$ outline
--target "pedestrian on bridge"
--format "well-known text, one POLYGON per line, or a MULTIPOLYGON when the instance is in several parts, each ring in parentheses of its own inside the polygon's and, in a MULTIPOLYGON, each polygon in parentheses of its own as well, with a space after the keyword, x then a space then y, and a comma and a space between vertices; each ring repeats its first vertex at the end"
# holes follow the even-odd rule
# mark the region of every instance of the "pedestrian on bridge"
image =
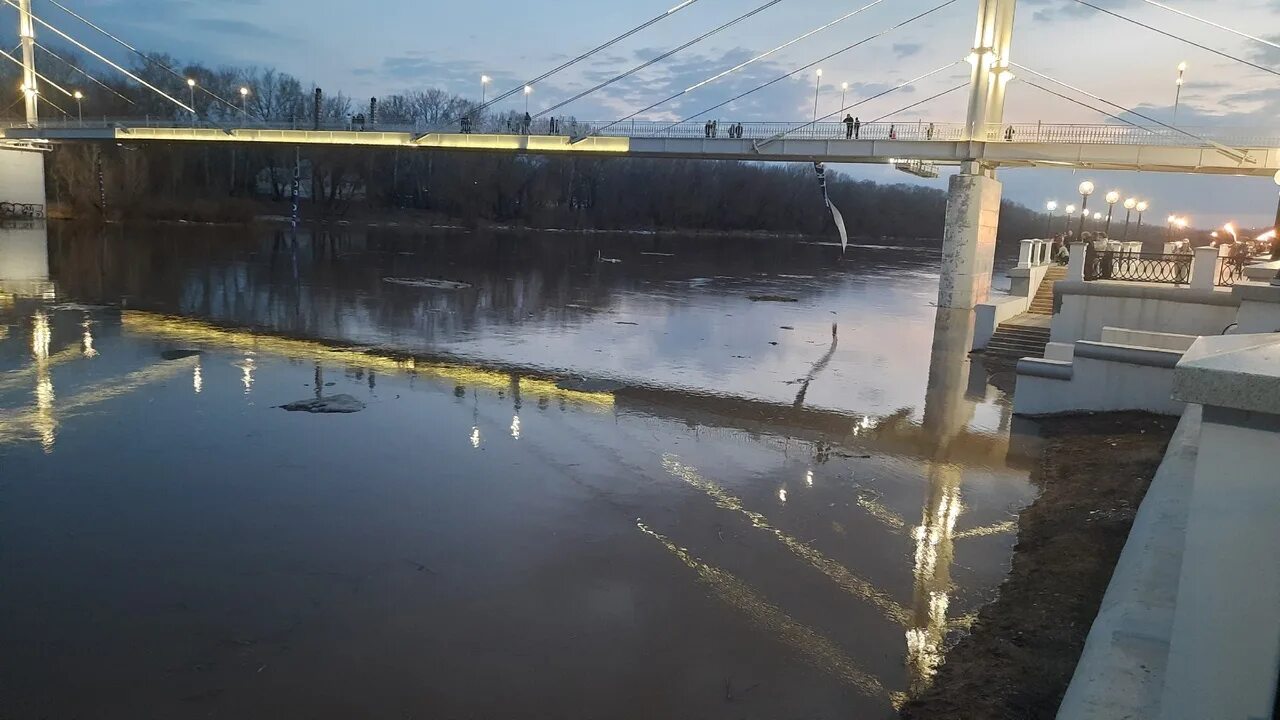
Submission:
POLYGON ((718 120, 712 120, 711 125, 711 134, 712 138, 718 138, 718 120))
POLYGON ((851 114, 847 114, 843 121, 846 126, 846 139, 850 139, 853 137, 855 120, 851 114))
POLYGON ((704 125, 704 135, 707 139, 711 138, 712 134, 712 120, 707 120, 704 125))
POLYGON ((532 118, 527 111, 524 115, 522 122, 522 128, 523 134, 528 135, 531 133, 532 118))

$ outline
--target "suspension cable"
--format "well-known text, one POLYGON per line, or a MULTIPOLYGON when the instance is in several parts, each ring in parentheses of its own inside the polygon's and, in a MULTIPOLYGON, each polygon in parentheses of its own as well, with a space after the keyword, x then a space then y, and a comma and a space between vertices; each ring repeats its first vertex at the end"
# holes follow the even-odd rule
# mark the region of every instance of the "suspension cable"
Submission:
POLYGON ((717 27, 675 48, 636 66, 570 98, 537 113, 534 118, 543 116, 634 74, 719 33, 783 1, 784 0, 770 0, 764 4, 717 27))
POLYGON ((819 117, 813 121, 800 124, 776 134, 756 145, 761 147, 780 139, 796 131, 807 127, 816 126, 817 123, 883 97, 922 80, 942 72, 965 62, 963 59, 939 67, 909 80, 900 83, 881 92, 843 107, 838 110, 819 117))
POLYGON ((1238 160, 1244 161, 1249 158, 1246 153, 1171 125, 1073 86, 1065 82, 1038 72, 1027 67, 1016 63, 1009 63, 1012 66, 1067 88, 1098 101, 1126 112, 1155 124, 1213 147, 1221 152, 1238 160))
MULTIPOLYGON (((34 73, 37 78, 45 82, 69 97, 74 97, 72 93, 36 70, 34 73)), ((20 67, 25 67, 22 61, 17 59, 7 52, 0 50, 0 55, 14 63, 20 67)))
POLYGON ((1144 130, 1148 132, 1154 132, 1149 128, 1144 127, 1125 118, 1089 104, 1053 90, 1025 78, 1014 78, 1016 81, 1024 83, 1032 87, 1054 96, 1114 119, 1138 129, 1144 130))
MULTIPOLYGON (((828 60, 881 37, 953 4, 959 0, 948 0, 940 5, 896 24, 825 56, 777 77, 729 99, 691 115, 678 122, 686 122, 734 102, 783 80, 805 71, 828 60)), ((916 79, 921 79, 951 67, 958 63, 953 62, 916 79)), ((882 93, 867 99, 875 99, 887 93, 882 93)), ((856 104, 841 109, 841 112, 857 105, 856 104)), ((906 85, 900 85, 887 92, 901 88, 906 85)))
POLYGON ((1276 49, 1280 49, 1280 44, 1263 38, 1252 35, 1195 15, 1153 0, 1143 0, 1144 2, 1157 7, 1183 16, 1196 21, 1256 42, 1267 45, 1276 49))
POLYGON ((1280 77, 1280 70, 1261 65, 1221 51, 1163 30, 1096 5, 1086 0, 1073 0, 1076 2, 1108 15, 1112 16, 1146 29, 1217 55, 1280 77))
POLYGON ((898 114, 922 105, 968 86, 969 82, 963 82, 951 88, 909 105, 902 107, 872 120, 871 123, 877 123, 898 114))
POLYGON ((519 92, 525 87, 529 87, 550 77, 579 62, 624 40, 698 2, 698 0, 682 0, 677 5, 592 49, 587 51, 549 71, 497 96, 476 108, 477 115, 489 107, 519 92))
POLYGON ((137 105, 134 102, 89 73, 41 44, 37 42, 35 46, 53 58, 58 60, 71 69, 83 75, 96 84, 100 86, 131 105, 137 105))
MULTIPOLYGON (((677 93, 627 115, 600 128, 599 132, 624 122, 678 98, 708 84, 720 79, 776 52, 862 12, 878 4, 884 0, 875 1, 817 28, 803 34, 785 43, 735 66, 703 80, 677 93)), ((776 82, 783 78, 777 78, 769 83, 776 82)))
MULTIPOLYGON (((99 60, 174 103, 188 112, 194 112, 194 109, 159 89, 117 64, 98 53, 74 38, 32 13, 26 13, 30 18, 99 60)), ((6 4, 22 12, 21 8, 12 0, 0 0, 6 4)))
MULTIPOLYGON (((138 56, 148 63, 160 67, 178 79, 187 80, 184 76, 171 67, 157 60, 68 7, 57 0, 46 0, 50 3, 138 56)), ((212 97, 235 111, 241 110, 237 106, 201 85, 196 86, 203 93, 212 97)))

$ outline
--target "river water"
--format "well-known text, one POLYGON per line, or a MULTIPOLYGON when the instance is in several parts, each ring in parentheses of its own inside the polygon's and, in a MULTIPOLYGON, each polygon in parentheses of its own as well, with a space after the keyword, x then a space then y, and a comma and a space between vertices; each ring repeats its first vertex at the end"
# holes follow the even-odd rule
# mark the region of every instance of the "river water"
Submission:
POLYGON ((1008 371, 968 357, 964 317, 935 310, 938 252, 905 247, 851 248, 774 239, 345 228, 320 233, 179 226, 91 229, 56 224, 0 230, 0 637, 0 716, 7 718, 279 717, 284 718, 887 718, 906 693, 928 684, 948 645, 995 590, 1009 566, 1017 512, 1034 498, 1035 430, 1011 418, 1008 371), (281 404, 345 393, 366 406, 352 415, 287 412, 281 404))

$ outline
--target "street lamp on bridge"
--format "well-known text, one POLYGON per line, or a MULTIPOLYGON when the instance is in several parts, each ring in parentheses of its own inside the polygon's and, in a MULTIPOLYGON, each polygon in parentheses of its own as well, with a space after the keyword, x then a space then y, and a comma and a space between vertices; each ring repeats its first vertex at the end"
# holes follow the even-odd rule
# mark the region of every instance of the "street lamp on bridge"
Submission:
POLYGON ((244 120, 247 122, 248 118, 247 109, 247 98, 250 92, 247 87, 242 86, 239 90, 242 100, 242 111, 244 120))
POLYGON ((1087 204, 1089 196, 1093 194, 1095 187, 1093 182, 1086 180, 1078 185, 1078 190, 1082 198, 1081 210, 1082 214, 1078 226, 1077 236, 1084 232, 1084 222, 1087 215, 1087 204))
POLYGON ((77 89, 73 94, 73 96, 77 103, 78 121, 81 126, 83 126, 83 118, 82 107, 83 93, 77 89))
POLYGON ((1057 201, 1049 201, 1046 206, 1048 212, 1047 231, 1047 236, 1052 236, 1052 225, 1053 213, 1058 207, 1057 201))
POLYGON ((530 85, 525 85, 523 89, 524 96, 525 100, 525 114, 528 115, 529 105, 529 98, 534 89, 530 85))
POLYGON ((1138 202, 1136 198, 1130 197, 1124 201, 1123 206, 1126 211, 1126 216, 1125 227, 1122 239, 1122 241, 1127 240, 1127 236, 1129 229, 1132 213, 1138 202))
POLYGON ((481 101, 481 106, 483 106, 486 100, 487 86, 492 79, 487 75, 482 75, 480 80, 482 88, 481 101))
POLYGON ((1112 190, 1104 197, 1108 205, 1108 212, 1106 218, 1106 223, 1105 232, 1109 237, 1110 227, 1114 206, 1120 199, 1120 194, 1118 191, 1112 190))
POLYGON ((1181 91, 1184 84, 1184 75, 1188 66, 1186 62, 1181 62, 1178 66, 1178 74, 1176 80, 1176 86, 1175 101, 1173 109, 1172 124, 1176 126, 1181 91))
POLYGON ((814 104, 813 108, 813 122, 815 126, 817 121, 818 105, 821 80, 823 73, 823 69, 819 68, 816 71, 814 104))
POLYGON ((186 83, 189 89, 189 98, 191 109, 191 120, 193 127, 195 124, 197 119, 194 96, 194 92, 196 85, 196 80, 193 78, 187 78, 186 83))

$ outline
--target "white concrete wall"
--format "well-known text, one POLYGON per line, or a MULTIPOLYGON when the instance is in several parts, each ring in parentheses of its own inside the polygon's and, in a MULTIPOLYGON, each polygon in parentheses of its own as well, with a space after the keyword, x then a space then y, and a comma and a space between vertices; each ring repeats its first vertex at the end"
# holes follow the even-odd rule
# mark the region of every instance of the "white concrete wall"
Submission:
POLYGON ((24 151, 0 148, 0 202, 23 203, 45 205, 44 153, 32 151, 24 151))
POLYGON ((1071 364, 1071 378, 1066 380, 1039 376, 1025 371, 1049 363, 1061 367, 1061 362, 1023 359, 1019 362, 1014 401, 1014 413, 1022 415, 1046 415, 1078 412, 1140 410, 1169 415, 1179 415, 1185 404, 1172 399, 1174 369, 1081 357, 1078 346, 1071 364))
POLYGON ((1060 281, 1055 288, 1061 299, 1059 312, 1052 317, 1051 340, 1055 342, 1074 342, 1078 340, 1100 340, 1103 327, 1116 327, 1134 330, 1191 335, 1219 335, 1236 320, 1238 301, 1227 292, 1203 291, 1173 287, 1153 287, 1137 283, 1101 282, 1077 283, 1060 281))
POLYGON ((1242 301, 1237 318, 1238 325, 1233 332, 1243 334, 1280 332, 1280 286, 1262 285, 1264 286, 1238 286, 1235 290, 1236 295, 1242 301))
POLYGON ((1092 720, 1100 718, 1128 718, 1132 720, 1153 720, 1158 717, 1182 562, 1186 525, 1201 426, 1201 406, 1188 404, 1161 464, 1140 507, 1086 641, 1085 647, 1057 715, 1057 720, 1092 720))
POLYGON ((1101 341, 1106 343, 1173 350, 1185 352, 1200 336, 1132 330, 1123 328, 1104 327, 1101 336, 1101 341))
POLYGON ((987 300, 990 290, 994 261, 994 254, 999 217, 1002 186, 998 181, 981 175, 960 173, 951 177, 946 211, 938 306, 957 309, 970 309, 987 300))

